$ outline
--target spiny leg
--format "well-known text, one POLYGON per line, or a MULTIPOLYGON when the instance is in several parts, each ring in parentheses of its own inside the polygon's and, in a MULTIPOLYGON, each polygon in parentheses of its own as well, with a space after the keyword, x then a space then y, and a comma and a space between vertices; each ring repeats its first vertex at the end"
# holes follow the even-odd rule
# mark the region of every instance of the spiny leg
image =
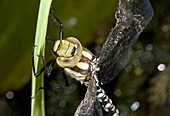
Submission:
MULTIPOLYGON (((36 73, 35 68, 34 55, 34 50, 36 46, 37 45, 34 45, 32 51, 32 66, 33 72, 35 76, 36 77, 37 77, 43 72, 46 70, 47 70, 47 75, 51 75, 49 73, 51 72, 52 68, 50 67, 54 67, 53 66, 55 62, 54 63, 55 59, 50 60, 46 65, 43 57, 42 58, 42 62, 43 60, 44 67, 43 67, 37 72, 36 73)), ((39 55, 38 57, 40 57, 39 55)))
MULTIPOLYGON (((59 90, 64 89, 64 88, 69 86, 69 85, 66 74, 65 74, 63 70, 64 69, 58 68, 62 70, 59 71, 61 71, 65 81, 65 86, 60 86, 59 84, 59 86, 45 87, 41 87, 36 91, 35 95, 30 98, 34 99, 36 98, 36 97, 42 89, 47 90, 59 90)), ((48 76, 48 75, 47 74, 47 76, 48 76)))
MULTIPOLYGON (((53 21, 59 28, 59 38, 61 43, 62 43, 63 35, 64 37, 63 25, 61 21, 54 15, 54 12, 53 7, 51 7, 49 15, 53 21)), ((45 38, 49 41, 54 44, 55 43, 55 39, 51 37, 48 36, 45 38)), ((52 48, 52 52, 57 56, 57 55, 53 50, 52 48)))
POLYGON ((60 42, 63 38, 64 33, 63 30, 63 25, 61 21, 56 17, 54 16, 54 12, 53 7, 51 7, 49 16, 51 17, 51 18, 58 27, 59 25, 60 31, 59 29, 60 32, 59 34, 60 42))
POLYGON ((47 87, 49 88, 44 87, 40 87, 36 92, 34 96, 31 96, 31 99, 35 99, 39 93, 42 89, 45 90, 55 90, 64 89, 65 86, 56 86, 52 87, 47 87))

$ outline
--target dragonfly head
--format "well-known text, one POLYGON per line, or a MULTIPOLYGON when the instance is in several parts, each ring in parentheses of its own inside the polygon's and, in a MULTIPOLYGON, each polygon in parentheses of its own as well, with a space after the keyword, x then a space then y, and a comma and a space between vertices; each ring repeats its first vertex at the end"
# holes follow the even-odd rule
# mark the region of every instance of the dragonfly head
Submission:
POLYGON ((53 53, 57 56, 56 60, 58 65, 63 68, 69 67, 73 67, 76 66, 79 61, 80 61, 82 54, 83 49, 81 44, 76 38, 72 37, 69 37, 64 40, 57 40, 54 45, 53 48, 53 53))

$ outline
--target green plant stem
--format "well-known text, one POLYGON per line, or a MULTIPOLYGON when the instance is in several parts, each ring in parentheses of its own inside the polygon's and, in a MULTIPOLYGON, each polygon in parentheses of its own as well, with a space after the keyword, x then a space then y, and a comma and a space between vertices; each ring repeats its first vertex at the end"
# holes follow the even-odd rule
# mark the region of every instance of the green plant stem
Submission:
MULTIPOLYGON (((35 39, 35 44, 33 45, 36 45, 34 52, 35 69, 36 71, 42 67, 43 65, 40 57, 37 57, 37 55, 41 55, 44 56, 45 54, 46 32, 47 32, 48 16, 50 8, 52 1, 53 0, 41 0, 40 3, 38 17, 36 30, 35 39)), ((44 96, 44 92, 42 89, 35 98, 31 100, 31 116, 45 116, 45 107, 44 96)), ((44 77, 42 73, 39 77, 35 77, 33 73, 32 74, 32 97, 35 96, 36 93, 39 88, 44 86, 44 77)))

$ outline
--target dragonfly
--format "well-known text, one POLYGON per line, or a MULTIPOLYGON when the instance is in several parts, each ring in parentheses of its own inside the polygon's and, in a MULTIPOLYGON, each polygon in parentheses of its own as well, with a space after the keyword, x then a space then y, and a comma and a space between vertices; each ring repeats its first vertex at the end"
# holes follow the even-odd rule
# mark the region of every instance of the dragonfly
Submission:
MULTIPOLYGON (((96 71, 97 75, 97 77, 99 80, 101 84, 105 84, 109 82, 115 78, 118 74, 126 65, 128 61, 129 54, 129 50, 135 43, 137 41, 140 34, 151 20, 153 16, 153 10, 149 0, 119 0, 115 17, 117 21, 116 20, 116 25, 115 27, 111 29, 110 33, 108 36, 106 41, 103 46, 99 56, 98 59, 97 66, 95 66, 99 69, 96 71)), ((92 93, 92 88, 95 88, 95 85, 89 85, 91 89, 87 89, 87 93, 91 92, 91 98, 93 98, 93 101, 90 101, 91 100, 89 97, 85 96, 85 97, 82 101, 78 107, 76 111, 76 115, 81 116, 92 116, 88 114, 94 114, 92 113, 96 111, 101 112, 99 109, 96 109, 96 106, 100 107, 98 103, 92 93), (81 112, 85 110, 86 114, 81 112), (89 101, 90 102, 85 102, 85 101, 89 99, 89 101)), ((116 114, 111 114, 114 115, 116 114)))
MULTIPOLYGON (((116 14, 116 18, 117 20, 116 25, 111 31, 103 47, 99 57, 97 57, 88 50, 82 46, 78 39, 74 37, 69 37, 64 40, 63 37, 63 27, 61 21, 54 16, 52 11, 52 14, 50 16, 56 24, 60 27, 60 31, 59 35, 60 39, 56 41, 54 41, 54 45, 52 51, 56 58, 51 59, 47 64, 42 56, 42 60, 45 66, 37 72, 35 71, 34 58, 34 51, 32 57, 32 66, 34 74, 37 78, 43 71, 47 70, 47 75, 50 75, 52 68, 55 63, 55 61, 65 74, 79 81, 83 84, 85 84, 88 88, 84 99, 82 100, 75 113, 75 116, 89 116, 97 114, 102 116, 102 111, 100 106, 101 105, 105 111, 109 113, 109 115, 115 116, 119 116, 119 112, 114 106, 111 99, 106 95, 104 91, 100 86, 100 84, 105 84, 113 80, 116 75, 124 68, 127 63, 128 51, 137 40, 140 34, 147 25, 151 19, 153 15, 153 11, 151 6, 148 0, 132 1, 134 0, 119 0, 118 6, 116 14)), ((35 44, 33 51, 37 47, 35 44)))

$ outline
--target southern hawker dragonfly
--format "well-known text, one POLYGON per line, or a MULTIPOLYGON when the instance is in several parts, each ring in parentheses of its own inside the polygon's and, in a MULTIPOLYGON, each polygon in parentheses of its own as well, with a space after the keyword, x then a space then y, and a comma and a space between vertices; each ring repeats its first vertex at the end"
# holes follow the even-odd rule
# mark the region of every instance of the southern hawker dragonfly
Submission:
MULTIPOLYGON (((153 11, 149 1, 147 0, 119 0, 116 15, 116 25, 111 31, 107 38, 107 39, 103 47, 99 57, 97 57, 90 52, 86 49, 82 47, 81 43, 77 39, 73 37, 69 37, 64 40, 63 37, 63 30, 62 23, 53 15, 53 11, 50 15, 53 20, 60 28, 60 40, 54 41, 54 45, 52 51, 56 57, 48 62, 47 64, 44 63, 44 66, 40 71, 36 72, 34 65, 34 51, 32 56, 33 70, 34 74, 37 78, 45 69, 47 71, 47 75, 50 75, 52 68, 50 68, 54 65, 55 61, 59 67, 64 71, 66 75, 68 75, 84 84, 88 87, 85 97, 80 104, 75 112, 75 116, 88 116, 97 115, 102 116, 102 111, 100 106, 100 102, 105 111, 109 113, 109 115, 118 116, 119 112, 115 107, 112 102, 110 98, 106 95, 104 91, 100 86, 100 84, 105 84, 111 81, 126 65, 128 61, 128 55, 129 50, 132 46, 137 40, 140 34, 144 29, 147 25, 151 19, 153 15, 153 11)), ((42 58, 43 62, 45 61, 42 56, 42 58)))

